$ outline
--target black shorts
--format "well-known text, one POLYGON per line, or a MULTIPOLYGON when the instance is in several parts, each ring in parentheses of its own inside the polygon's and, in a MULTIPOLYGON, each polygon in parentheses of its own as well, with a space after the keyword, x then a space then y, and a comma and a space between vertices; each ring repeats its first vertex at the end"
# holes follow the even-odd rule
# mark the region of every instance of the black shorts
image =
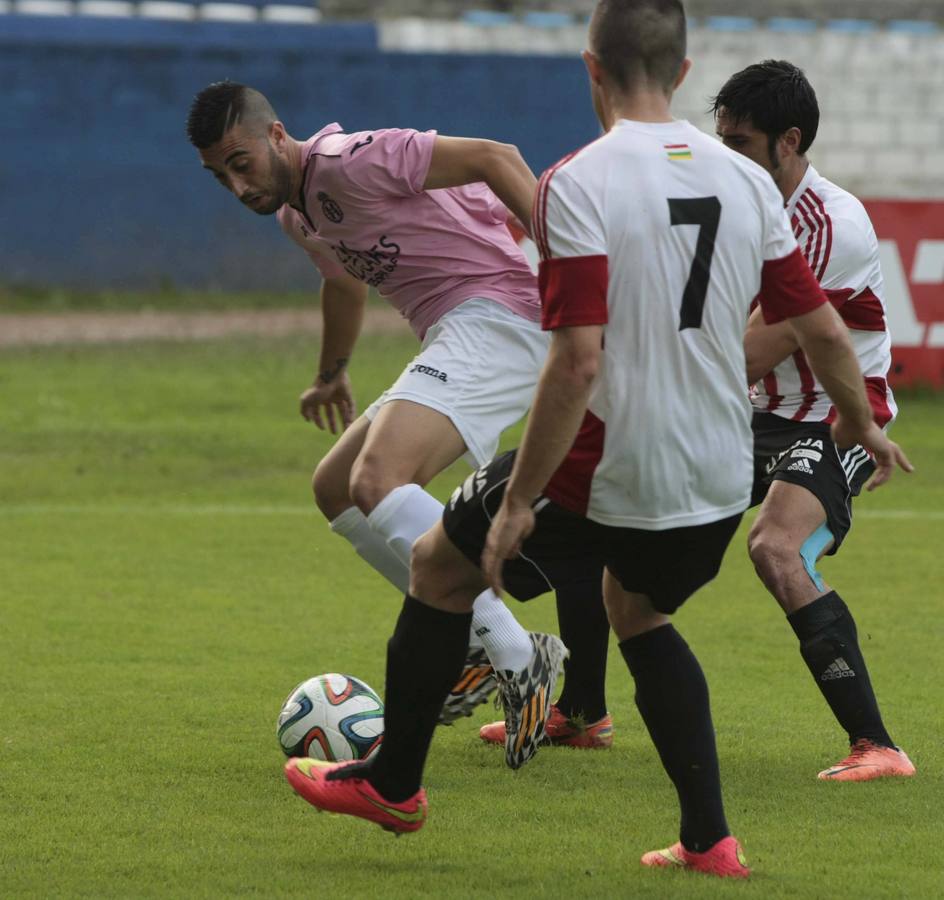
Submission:
POLYGON ((821 422, 794 422, 771 413, 755 412, 752 423, 754 438, 754 477, 751 505, 755 506, 763 501, 773 480, 781 480, 806 488, 817 497, 824 508, 828 527, 835 539, 827 554, 835 554, 851 526, 852 509, 851 502, 871 475, 875 467, 866 450, 859 445, 849 448, 837 448, 831 438, 829 425, 821 422))
MULTIPOLYGON (((543 498, 535 504, 536 528, 524 543, 519 556, 505 563, 502 579, 510 595, 523 602, 545 592, 601 579, 606 566, 627 591, 647 595, 657 611, 670 615, 692 594, 715 577, 727 547, 741 519, 741 514, 705 525, 654 531, 601 525, 543 498)), ((444 511, 443 524, 448 537, 465 556, 478 566, 491 521, 499 509, 514 462, 516 450, 502 454, 469 476, 454 492, 444 511)))

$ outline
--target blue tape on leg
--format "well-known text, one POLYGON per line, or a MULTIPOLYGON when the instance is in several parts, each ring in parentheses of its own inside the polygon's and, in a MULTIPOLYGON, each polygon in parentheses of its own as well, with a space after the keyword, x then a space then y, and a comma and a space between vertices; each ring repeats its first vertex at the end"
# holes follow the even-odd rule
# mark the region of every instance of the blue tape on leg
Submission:
POLYGON ((825 591, 825 583, 816 569, 816 563, 821 553, 834 539, 832 534, 825 522, 815 531, 809 537, 800 548, 800 555, 807 573, 818 590, 825 591))

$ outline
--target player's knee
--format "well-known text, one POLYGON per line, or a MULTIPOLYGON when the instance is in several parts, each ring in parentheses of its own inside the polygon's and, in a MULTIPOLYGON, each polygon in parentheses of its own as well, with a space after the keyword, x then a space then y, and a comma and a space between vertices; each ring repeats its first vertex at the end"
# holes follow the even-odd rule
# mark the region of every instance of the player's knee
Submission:
POLYGON ((799 553, 790 543, 786 536, 775 530, 764 528, 751 529, 748 540, 748 548, 749 556, 759 577, 769 589, 776 593, 779 586, 787 577, 791 567, 799 564, 799 553))
POLYGON ((347 485, 347 473, 337 473, 327 461, 322 461, 316 468, 312 476, 312 489, 316 504, 321 512, 331 522, 351 506, 351 497, 347 485))
POLYGON ((409 481, 399 480, 388 472, 375 455, 362 455, 355 463, 350 476, 350 499, 367 516, 392 490, 409 481))

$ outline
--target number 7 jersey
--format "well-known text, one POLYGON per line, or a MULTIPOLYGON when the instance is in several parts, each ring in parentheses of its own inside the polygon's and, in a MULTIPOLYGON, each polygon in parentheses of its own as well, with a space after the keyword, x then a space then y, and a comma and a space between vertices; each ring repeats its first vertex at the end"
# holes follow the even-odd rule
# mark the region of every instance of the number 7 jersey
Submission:
POLYGON ((751 407, 747 391, 743 336, 751 302, 757 296, 769 323, 810 311, 826 301, 798 248, 779 193, 766 171, 685 122, 645 123, 620 120, 607 134, 548 169, 539 181, 532 222, 541 257, 539 275, 544 329, 604 324, 603 360, 582 427, 569 454, 546 487, 544 496, 601 524, 657 531, 714 522, 747 509, 752 479, 751 407))

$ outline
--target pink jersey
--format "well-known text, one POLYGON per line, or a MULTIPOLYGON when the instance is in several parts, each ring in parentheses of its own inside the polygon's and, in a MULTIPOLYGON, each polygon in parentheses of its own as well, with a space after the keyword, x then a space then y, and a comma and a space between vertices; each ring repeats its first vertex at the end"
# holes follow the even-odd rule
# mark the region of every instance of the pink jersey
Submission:
MULTIPOLYGON (((821 176, 811 165, 786 206, 795 236, 816 278, 846 324, 864 376, 869 397, 877 424, 884 426, 894 418, 897 408, 886 378, 891 362, 891 340, 888 331, 878 244, 872 225, 862 204, 853 196, 821 176)), ((773 370, 757 385, 752 397, 754 408, 796 421, 833 421, 836 410, 814 376, 802 351, 798 351, 773 370)))
POLYGON ((484 183, 434 190, 423 190, 437 134, 406 129, 386 129, 345 134, 337 123, 326 126, 303 144, 303 186, 299 204, 304 212, 286 203, 277 214, 282 229, 308 254, 326 279, 348 273, 378 290, 409 322, 419 337, 444 314, 470 298, 490 299, 531 321, 540 320, 540 304, 536 280, 524 255, 507 228, 508 211, 484 183))

